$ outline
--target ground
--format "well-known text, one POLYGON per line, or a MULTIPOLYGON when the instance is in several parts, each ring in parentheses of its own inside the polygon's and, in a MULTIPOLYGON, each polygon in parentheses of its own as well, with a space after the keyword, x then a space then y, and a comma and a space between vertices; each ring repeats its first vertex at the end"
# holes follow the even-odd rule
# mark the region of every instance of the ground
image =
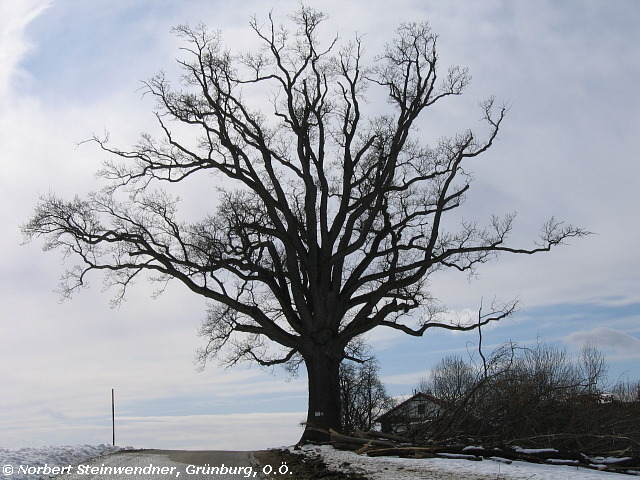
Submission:
MULTIPOLYGON (((621 473, 612 473, 599 470, 613 467, 611 459, 601 458, 589 468, 567 465, 565 460, 552 459, 539 463, 495 457, 486 458, 457 454, 440 454, 430 458, 398 457, 372 457, 365 455, 359 455, 351 451, 338 450, 326 445, 307 445, 297 449, 291 447, 253 453, 261 466, 270 465, 274 470, 269 480, 299 479, 306 480, 449 480, 529 480, 533 478, 541 480, 624 480, 630 477, 621 473), (286 465, 286 474, 278 474, 276 468, 286 465)), ((626 472, 632 475, 640 475, 640 469, 626 472)))
MULTIPOLYGON (((267 465, 278 466, 286 464, 291 474, 287 473, 287 477, 299 480, 314 480, 318 479, 329 480, 367 480, 369 479, 361 474, 346 473, 330 470, 320 455, 310 456, 295 454, 283 449, 270 449, 272 450, 254 452, 254 456, 261 466, 267 465)), ((279 474, 275 468, 269 479, 272 480, 282 480, 285 476, 279 474)))

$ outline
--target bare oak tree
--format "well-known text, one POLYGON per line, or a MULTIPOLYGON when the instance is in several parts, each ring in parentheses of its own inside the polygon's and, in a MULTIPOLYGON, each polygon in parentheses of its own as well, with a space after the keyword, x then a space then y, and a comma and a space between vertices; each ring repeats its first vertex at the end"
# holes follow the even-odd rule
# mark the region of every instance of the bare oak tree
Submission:
MULTIPOLYGON (((464 165, 491 148, 507 111, 490 99, 480 105, 489 132, 483 140, 469 130, 428 147, 418 135, 416 121, 425 109, 448 97, 461 94, 470 79, 466 69, 451 67, 443 74, 439 71, 435 36, 426 23, 401 24, 395 37, 371 65, 365 65, 361 36, 341 46, 336 39, 323 45, 317 30, 325 15, 303 6, 290 17, 294 29, 277 26, 271 18, 263 26, 255 19, 249 24, 263 47, 253 53, 233 54, 223 48, 220 35, 199 27, 178 26, 175 30, 187 42, 181 87, 175 89, 163 73, 146 82, 148 93, 156 98, 160 139, 145 134, 129 151, 111 147, 103 137, 91 139, 119 161, 106 164, 101 173, 110 185, 84 199, 65 201, 53 195, 41 198, 32 218, 23 227, 24 238, 45 237, 45 250, 57 249, 80 260, 64 277, 64 292, 68 295, 83 285, 88 273, 98 269, 122 296, 132 280, 146 271, 157 281, 177 280, 212 303, 201 331, 208 339, 200 359, 217 358, 230 365, 246 359, 265 365, 306 366, 309 391, 307 439, 317 435, 310 425, 337 428, 340 423, 339 365, 346 358, 358 359, 358 339, 376 327, 387 327, 418 337, 430 329, 470 330, 480 325, 445 322, 441 308, 427 290, 429 277, 438 270, 453 268, 467 273, 501 252, 531 254, 545 251, 585 232, 552 219, 543 226, 540 240, 526 249, 506 244, 515 217, 493 217, 486 227, 467 221, 454 230, 444 229, 445 216, 462 205, 472 180, 464 165), (213 189, 219 192, 207 216, 192 224, 177 219, 177 200, 154 185, 181 181, 192 175, 215 173, 213 189), (366 95, 385 95, 390 106, 385 114, 365 115, 366 95), (257 111, 247 99, 259 94, 270 107, 257 111), (180 132, 191 130, 193 136, 181 137, 171 125, 181 125, 180 132)), ((510 314, 513 304, 484 317, 483 324, 510 314)))

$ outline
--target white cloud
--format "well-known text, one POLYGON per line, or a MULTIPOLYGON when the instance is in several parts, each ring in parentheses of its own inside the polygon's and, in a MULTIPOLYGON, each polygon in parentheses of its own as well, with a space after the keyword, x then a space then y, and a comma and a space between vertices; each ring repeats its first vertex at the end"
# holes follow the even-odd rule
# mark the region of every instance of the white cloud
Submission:
POLYGON ((566 342, 575 345, 582 345, 586 343, 592 343, 600 347, 614 350, 619 354, 628 357, 640 357, 640 339, 632 336, 624 332, 607 327, 598 327, 588 331, 579 331, 570 333, 565 339, 566 342))
POLYGON ((51 4, 51 0, 23 0, 19 2, 0 2, 0 66, 0 98, 5 98, 10 89, 15 85, 19 71, 19 63, 33 45, 26 37, 25 30, 28 24, 41 14, 51 4))
POLYGON ((426 369, 421 371, 401 374, 395 375, 388 375, 381 377, 381 380, 384 385, 400 385, 405 387, 410 386, 417 387, 418 383, 429 374, 426 369))
MULTIPOLYGON (((255 450, 290 445, 299 439, 302 433, 300 423, 306 419, 306 411, 294 412, 258 413, 215 415, 122 416, 116 413, 115 422, 116 445, 131 446, 138 448, 237 450, 255 450)), ((95 444, 112 443, 112 427, 110 414, 89 419, 53 418, 49 412, 44 412, 32 421, 22 421, 17 429, 7 430, 0 429, 2 440, 16 446, 37 447, 49 445, 61 445, 68 444, 70 438, 83 439, 77 443, 95 444)))
POLYGON ((302 433, 300 423, 306 419, 306 412, 286 412, 265 414, 261 413, 243 414, 183 416, 143 417, 127 418, 118 429, 123 442, 135 445, 146 445, 153 448, 213 449, 236 450, 254 450, 289 445, 298 440, 302 433))

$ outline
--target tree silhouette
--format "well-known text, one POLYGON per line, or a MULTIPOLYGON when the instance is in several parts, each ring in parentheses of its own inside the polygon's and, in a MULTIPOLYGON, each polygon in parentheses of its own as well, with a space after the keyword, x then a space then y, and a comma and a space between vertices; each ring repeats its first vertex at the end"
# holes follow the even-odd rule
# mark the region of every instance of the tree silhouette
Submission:
POLYGON ((502 252, 526 254, 542 252, 586 232, 552 219, 543 226, 540 240, 528 249, 505 244, 515 216, 493 217, 486 227, 466 221, 454 230, 444 229, 444 218, 463 203, 471 181, 464 164, 491 148, 507 111, 490 99, 480 104, 489 132, 483 140, 469 130, 426 146, 416 129, 416 121, 425 109, 449 96, 461 94, 470 79, 466 69, 454 67, 439 76, 436 37, 425 22, 401 24, 396 36, 370 66, 365 65, 361 36, 340 46, 337 38, 324 46, 317 31, 325 15, 303 5, 290 18, 294 29, 276 26, 272 18, 263 26, 254 18, 250 24, 263 47, 254 53, 233 54, 223 48, 220 35, 210 33, 203 27, 178 26, 174 31, 187 42, 181 87, 175 90, 162 72, 145 83, 149 94, 156 98, 160 139, 145 133, 130 151, 111 147, 105 138, 95 136, 91 139, 118 161, 106 163, 100 173, 109 186, 83 199, 64 201, 53 195, 42 197, 31 219, 22 227, 26 240, 43 236, 45 250, 57 249, 80 260, 63 278, 63 293, 67 296, 83 285, 88 272, 103 270, 119 301, 133 279, 146 271, 156 281, 178 280, 211 303, 201 333, 208 339, 200 360, 216 357, 228 365, 247 359, 266 366, 281 364, 293 368, 303 363, 308 374, 309 397, 306 439, 323 437, 317 428, 340 426, 339 366, 345 358, 360 360, 362 336, 376 327, 389 327, 417 337, 434 328, 469 330, 511 314, 516 304, 510 303, 470 325, 444 321, 442 308, 426 289, 432 273, 449 268, 468 272, 502 252), (155 185, 177 183, 192 175, 214 173, 212 190, 218 189, 207 216, 191 224, 178 220, 176 199, 155 185), (385 95, 390 106, 385 113, 365 115, 366 96, 385 95), (269 108, 253 109, 249 99, 261 98, 269 108))
POLYGON ((387 410, 395 406, 392 398, 388 396, 387 392, 378 375, 380 367, 376 359, 372 358, 357 366, 350 362, 345 362, 340 367, 341 418, 341 431, 349 435, 357 430, 365 432, 371 430, 374 426, 376 419, 387 410))

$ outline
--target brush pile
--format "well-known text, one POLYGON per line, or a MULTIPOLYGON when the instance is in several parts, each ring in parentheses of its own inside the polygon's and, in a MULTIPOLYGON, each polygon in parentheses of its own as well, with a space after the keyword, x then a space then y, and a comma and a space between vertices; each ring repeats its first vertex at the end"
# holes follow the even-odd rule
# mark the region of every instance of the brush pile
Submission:
POLYGON ((329 439, 326 443, 337 449, 354 451, 359 454, 373 457, 392 456, 407 458, 427 458, 440 457, 481 461, 486 459, 510 464, 514 461, 577 466, 611 472, 640 475, 640 457, 623 455, 613 456, 594 455, 553 448, 524 448, 514 445, 496 445, 486 446, 470 445, 459 440, 455 441, 432 443, 418 443, 407 437, 375 431, 357 431, 350 435, 345 435, 330 429, 327 433, 329 439))

